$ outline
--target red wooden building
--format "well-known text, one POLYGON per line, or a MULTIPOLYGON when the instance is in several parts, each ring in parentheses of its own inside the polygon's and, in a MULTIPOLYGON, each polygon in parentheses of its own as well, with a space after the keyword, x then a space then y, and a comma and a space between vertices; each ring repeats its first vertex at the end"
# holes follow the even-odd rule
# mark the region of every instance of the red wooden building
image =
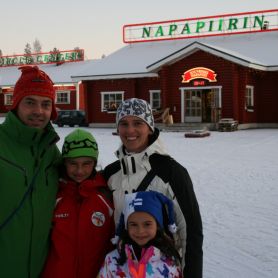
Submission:
MULTIPOLYGON (((123 27, 124 42, 128 44, 103 59, 98 60, 58 65, 46 65, 44 69, 50 75, 54 82, 63 91, 64 84, 75 86, 76 90, 71 91, 67 102, 57 104, 60 109, 84 109, 92 126, 111 124, 115 122, 115 110, 122 100, 133 97, 142 98, 150 102, 153 109, 167 111, 172 115, 174 123, 182 125, 189 123, 202 123, 212 127, 216 125, 220 118, 232 118, 238 121, 241 128, 254 127, 269 127, 278 126, 278 57, 277 53, 278 39, 278 9, 273 10, 234 14, 229 14, 198 18, 128 25, 123 27)), ((3 110, 1 103, 4 94, 0 94, 0 109, 3 110)), ((0 67, 0 78, 3 71, 0 67)), ((2 92, 5 90, 2 83, 2 92)))
POLYGON ((134 97, 144 98, 151 103, 152 107, 156 110, 169 108, 175 123, 201 123, 216 124, 220 118, 232 118, 238 121, 241 127, 277 126, 278 122, 278 57, 277 53, 278 37, 278 10, 214 16, 195 19, 148 23, 123 26, 124 40, 128 45, 106 57, 97 66, 93 65, 78 75, 73 76, 73 80, 82 82, 85 96, 85 108, 88 114, 89 120, 92 124, 103 123, 113 123, 115 119, 115 107, 124 99, 134 97), (128 38, 124 34, 131 34, 133 28, 135 33, 128 38))

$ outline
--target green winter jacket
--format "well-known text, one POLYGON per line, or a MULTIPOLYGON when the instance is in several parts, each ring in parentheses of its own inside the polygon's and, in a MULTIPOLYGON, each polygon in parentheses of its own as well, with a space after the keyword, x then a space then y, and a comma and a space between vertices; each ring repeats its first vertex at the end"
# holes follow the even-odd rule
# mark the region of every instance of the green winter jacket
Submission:
POLYGON ((22 123, 13 112, 9 112, 3 124, 0 125, 0 277, 7 278, 38 278, 43 266, 48 251, 49 237, 52 215, 55 203, 58 181, 58 164, 60 161, 60 153, 56 145, 59 138, 50 122, 44 130, 46 131, 26 126, 22 123))

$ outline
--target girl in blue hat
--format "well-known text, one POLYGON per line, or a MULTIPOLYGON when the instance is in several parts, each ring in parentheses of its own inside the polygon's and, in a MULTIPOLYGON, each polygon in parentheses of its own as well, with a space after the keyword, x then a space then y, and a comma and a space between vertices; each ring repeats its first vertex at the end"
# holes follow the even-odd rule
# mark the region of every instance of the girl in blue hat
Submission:
POLYGON ((174 245, 171 235, 176 232, 176 226, 174 220, 173 202, 161 193, 152 191, 146 192, 139 192, 125 195, 125 200, 124 209, 122 212, 114 240, 114 243, 118 243, 117 249, 109 253, 106 257, 103 266, 100 271, 99 278, 117 278, 115 277, 146 278, 153 277, 158 278, 167 277, 178 278, 182 277, 180 262, 180 257, 174 245))

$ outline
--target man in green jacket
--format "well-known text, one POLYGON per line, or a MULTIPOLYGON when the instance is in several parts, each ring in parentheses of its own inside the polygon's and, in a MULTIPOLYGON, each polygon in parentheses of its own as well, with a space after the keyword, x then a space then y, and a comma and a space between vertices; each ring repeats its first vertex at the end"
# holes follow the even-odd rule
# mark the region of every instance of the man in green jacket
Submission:
POLYGON ((25 66, 20 68, 22 73, 15 86, 11 111, 8 112, 4 123, 0 125, 0 277, 7 278, 38 278, 43 268, 48 250, 50 228, 57 190, 58 178, 58 164, 60 160, 60 153, 55 143, 60 139, 49 121, 57 116, 54 102, 55 98, 55 91, 52 82, 48 76, 36 66, 25 66))

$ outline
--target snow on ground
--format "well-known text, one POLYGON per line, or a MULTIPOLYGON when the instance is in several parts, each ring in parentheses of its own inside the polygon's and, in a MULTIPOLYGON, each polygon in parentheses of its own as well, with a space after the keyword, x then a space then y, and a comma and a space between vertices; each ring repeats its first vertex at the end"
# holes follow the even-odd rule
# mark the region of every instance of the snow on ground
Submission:
MULTIPOLYGON (((255 129, 253 130, 242 130, 234 132, 211 132, 211 136, 203 138, 185 138, 183 132, 162 132, 161 137, 165 146, 173 157, 188 169, 192 179, 202 215, 204 232, 204 278, 278 278, 278 129, 255 129)), ((111 134, 114 129, 86 128, 93 134, 98 142, 100 151, 99 164, 103 167, 115 160, 114 153, 120 143, 119 137, 111 134)), ((59 128, 55 127, 61 138, 58 145, 60 149, 64 138, 73 128, 59 128)))
MULTIPOLYGON (((278 129, 259 129, 255 130, 244 130, 233 132, 211 132, 211 136, 203 138, 185 138, 183 132, 162 132, 161 136, 165 146, 173 157, 188 169, 192 179, 202 215, 204 232, 204 278, 260 278, 269 277, 274 278, 278 277, 278 129)), ((119 137, 112 135, 113 129, 88 128, 95 137, 99 144, 100 152, 99 164, 103 167, 116 159, 113 154, 120 144, 119 137)), ((65 128, 56 128, 61 137, 60 148, 63 138, 73 129, 64 127, 65 128)))

